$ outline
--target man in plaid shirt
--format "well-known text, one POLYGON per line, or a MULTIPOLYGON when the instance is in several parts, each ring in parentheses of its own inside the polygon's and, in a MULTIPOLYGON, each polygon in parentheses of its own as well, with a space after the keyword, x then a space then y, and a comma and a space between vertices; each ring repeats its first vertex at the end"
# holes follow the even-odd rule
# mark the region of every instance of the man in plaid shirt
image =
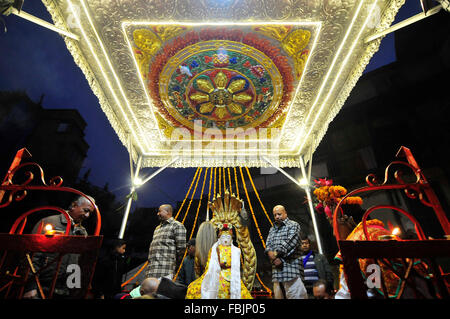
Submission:
POLYGON ((183 224, 175 220, 172 216, 173 209, 170 204, 160 205, 158 212, 158 217, 161 222, 156 228, 154 232, 152 241, 149 248, 148 265, 146 275, 146 277, 153 277, 158 278, 165 277, 171 279, 174 277, 177 267, 181 263, 186 247, 186 230, 183 224))
POLYGON ((283 206, 278 205, 273 208, 273 212, 275 223, 270 230, 266 242, 266 247, 265 252, 272 264, 272 280, 274 284, 274 295, 275 299, 307 299, 307 293, 302 280, 303 265, 301 255, 300 225, 287 217, 287 212, 283 206))

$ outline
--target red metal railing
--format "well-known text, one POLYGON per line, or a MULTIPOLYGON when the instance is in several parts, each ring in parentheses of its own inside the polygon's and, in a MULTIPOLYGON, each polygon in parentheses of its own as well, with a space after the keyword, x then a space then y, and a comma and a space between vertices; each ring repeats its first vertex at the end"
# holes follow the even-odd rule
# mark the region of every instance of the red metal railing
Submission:
MULTIPOLYGON (((358 298, 367 298, 366 292, 367 288, 362 280, 360 265, 357 260, 361 258, 375 258, 376 263, 380 262, 391 271, 395 271, 386 258, 413 258, 426 258, 429 262, 434 273, 434 280, 439 288, 438 297, 449 296, 448 275, 443 273, 441 268, 432 260, 440 256, 450 257, 450 240, 439 240, 429 241, 416 218, 410 213, 399 207, 391 205, 378 205, 368 208, 362 218, 362 224, 365 240, 351 241, 341 237, 339 230, 339 217, 343 214, 342 205, 344 199, 351 196, 380 191, 403 190, 406 196, 411 199, 417 199, 424 205, 433 209, 435 215, 446 235, 450 235, 450 225, 445 213, 437 197, 408 148, 402 146, 395 157, 405 157, 406 161, 395 160, 386 167, 384 181, 380 184, 374 174, 369 174, 366 178, 367 186, 356 189, 346 194, 334 209, 332 223, 334 232, 344 263, 344 274, 352 296, 358 298), (395 211, 407 217, 414 225, 419 241, 391 241, 380 243, 377 238, 371 238, 368 231, 367 220, 370 214, 381 209, 395 211), (403 173, 400 169, 394 172, 394 183, 389 183, 390 174, 393 166, 400 166, 409 170, 416 179, 412 182, 405 182, 402 177, 403 173), (426 245, 419 245, 420 241, 427 241, 426 245), (432 245, 439 246, 439 249, 434 249, 432 245)), ((410 283, 408 277, 411 269, 410 265, 406 274, 395 274, 403 279, 405 283, 410 283)), ((383 285, 384 295, 387 299, 386 292, 383 285)))
POLYGON ((13 224, 8 234, 0 234, 0 250, 3 254, 0 260, 0 293, 4 292, 4 298, 14 297, 21 299, 23 295, 25 285, 31 272, 37 285, 41 299, 52 298, 60 269, 63 256, 67 254, 82 254, 85 258, 85 263, 80 266, 88 276, 84 279, 84 289, 86 293, 92 279, 95 267, 98 251, 101 245, 102 239, 100 235, 101 223, 101 216, 97 206, 87 195, 75 189, 62 186, 63 181, 61 177, 54 177, 46 184, 43 169, 37 164, 32 162, 22 163, 22 159, 32 157, 26 149, 21 149, 17 153, 0 187, 0 208, 5 208, 13 203, 24 200, 29 192, 41 191, 46 192, 71 193, 86 198, 95 209, 96 223, 93 236, 76 236, 70 235, 71 227, 71 220, 66 210, 55 206, 43 206, 31 209, 20 215, 13 224), (53 211, 63 215, 67 221, 67 225, 64 234, 50 235, 41 234, 43 225, 41 221, 35 234, 23 234, 28 217, 32 214, 43 211, 53 211), (39 274, 55 262, 56 269, 51 281, 49 292, 46 296, 39 280, 39 274), (34 269, 33 258, 36 252, 45 253, 56 253, 58 257, 41 269, 34 269), (14 264, 14 257, 19 254, 23 257, 27 266, 24 271, 19 264, 14 264), (26 180, 18 184, 14 180, 20 171, 26 180), (38 179, 36 179, 32 169, 38 170, 38 179), (13 287, 17 288, 13 294, 13 287), (41 185, 36 185, 37 180, 41 185))

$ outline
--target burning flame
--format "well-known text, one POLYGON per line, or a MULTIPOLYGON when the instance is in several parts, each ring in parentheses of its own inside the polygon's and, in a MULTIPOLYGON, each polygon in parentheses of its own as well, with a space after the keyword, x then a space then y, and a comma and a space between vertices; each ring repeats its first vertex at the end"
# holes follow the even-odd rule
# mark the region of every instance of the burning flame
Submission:
POLYGON ((392 231, 392 235, 398 236, 400 233, 401 232, 399 227, 395 227, 392 231))
POLYGON ((47 224, 44 228, 45 231, 48 232, 52 231, 53 230, 53 226, 51 224, 47 224))

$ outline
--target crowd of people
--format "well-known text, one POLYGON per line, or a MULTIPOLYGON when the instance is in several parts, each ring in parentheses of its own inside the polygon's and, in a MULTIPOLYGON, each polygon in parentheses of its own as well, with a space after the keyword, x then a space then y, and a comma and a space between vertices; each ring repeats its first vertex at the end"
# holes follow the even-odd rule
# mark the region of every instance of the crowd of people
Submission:
MULTIPOLYGON (((233 244, 233 225, 225 223, 219 226, 219 231, 209 220, 200 224, 196 238, 186 241, 186 226, 173 218, 173 207, 168 203, 159 207, 157 214, 160 222, 154 231, 152 240, 150 244, 145 279, 136 287, 128 292, 123 292, 121 286, 124 273, 128 271, 124 258, 127 243, 121 239, 113 242, 110 249, 98 257, 95 273, 91 285, 92 298, 106 299, 252 299, 251 294, 241 279, 241 250, 233 244)), ((312 249, 310 239, 303 234, 299 223, 289 218, 285 207, 278 205, 273 208, 274 225, 270 228, 266 241, 265 256, 272 266, 273 299, 332 299, 334 290, 334 276, 326 257, 312 249)), ((87 235, 86 231, 80 223, 94 211, 95 200, 90 197, 90 201, 84 197, 80 197, 72 203, 67 211, 72 224, 71 235, 87 235)), ((40 274, 40 289, 47 293, 51 284, 47 279, 51 278, 51 267, 45 268, 45 263, 54 256, 42 253, 34 255, 33 262, 37 267, 45 269, 40 274)), ((62 271, 57 278, 53 298, 68 298, 73 297, 66 284, 67 274, 62 271)), ((67 220, 62 214, 45 218, 44 223, 51 222, 57 230, 64 230, 67 225, 67 220)), ((34 281, 30 279, 25 288, 24 298, 40 298, 34 281)), ((77 263, 77 254, 65 254, 63 263, 77 263)))

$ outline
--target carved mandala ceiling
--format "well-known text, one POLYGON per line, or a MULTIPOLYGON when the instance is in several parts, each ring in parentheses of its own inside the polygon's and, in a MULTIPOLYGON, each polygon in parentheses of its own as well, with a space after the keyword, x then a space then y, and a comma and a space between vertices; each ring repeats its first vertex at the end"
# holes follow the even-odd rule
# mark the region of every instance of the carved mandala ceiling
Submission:
POLYGON ((404 1, 284 0, 165 0, 110 0, 43 0, 57 26, 78 35, 79 40, 64 38, 69 50, 84 73, 104 112, 118 136, 135 160, 141 155, 143 166, 162 166, 170 162, 174 156, 180 158, 170 165, 176 167, 203 166, 269 166, 260 156, 270 156, 280 166, 300 166, 299 158, 313 152, 326 132, 328 126, 339 111, 372 56, 378 49, 381 38, 365 43, 368 36, 386 29, 391 23, 404 1))

